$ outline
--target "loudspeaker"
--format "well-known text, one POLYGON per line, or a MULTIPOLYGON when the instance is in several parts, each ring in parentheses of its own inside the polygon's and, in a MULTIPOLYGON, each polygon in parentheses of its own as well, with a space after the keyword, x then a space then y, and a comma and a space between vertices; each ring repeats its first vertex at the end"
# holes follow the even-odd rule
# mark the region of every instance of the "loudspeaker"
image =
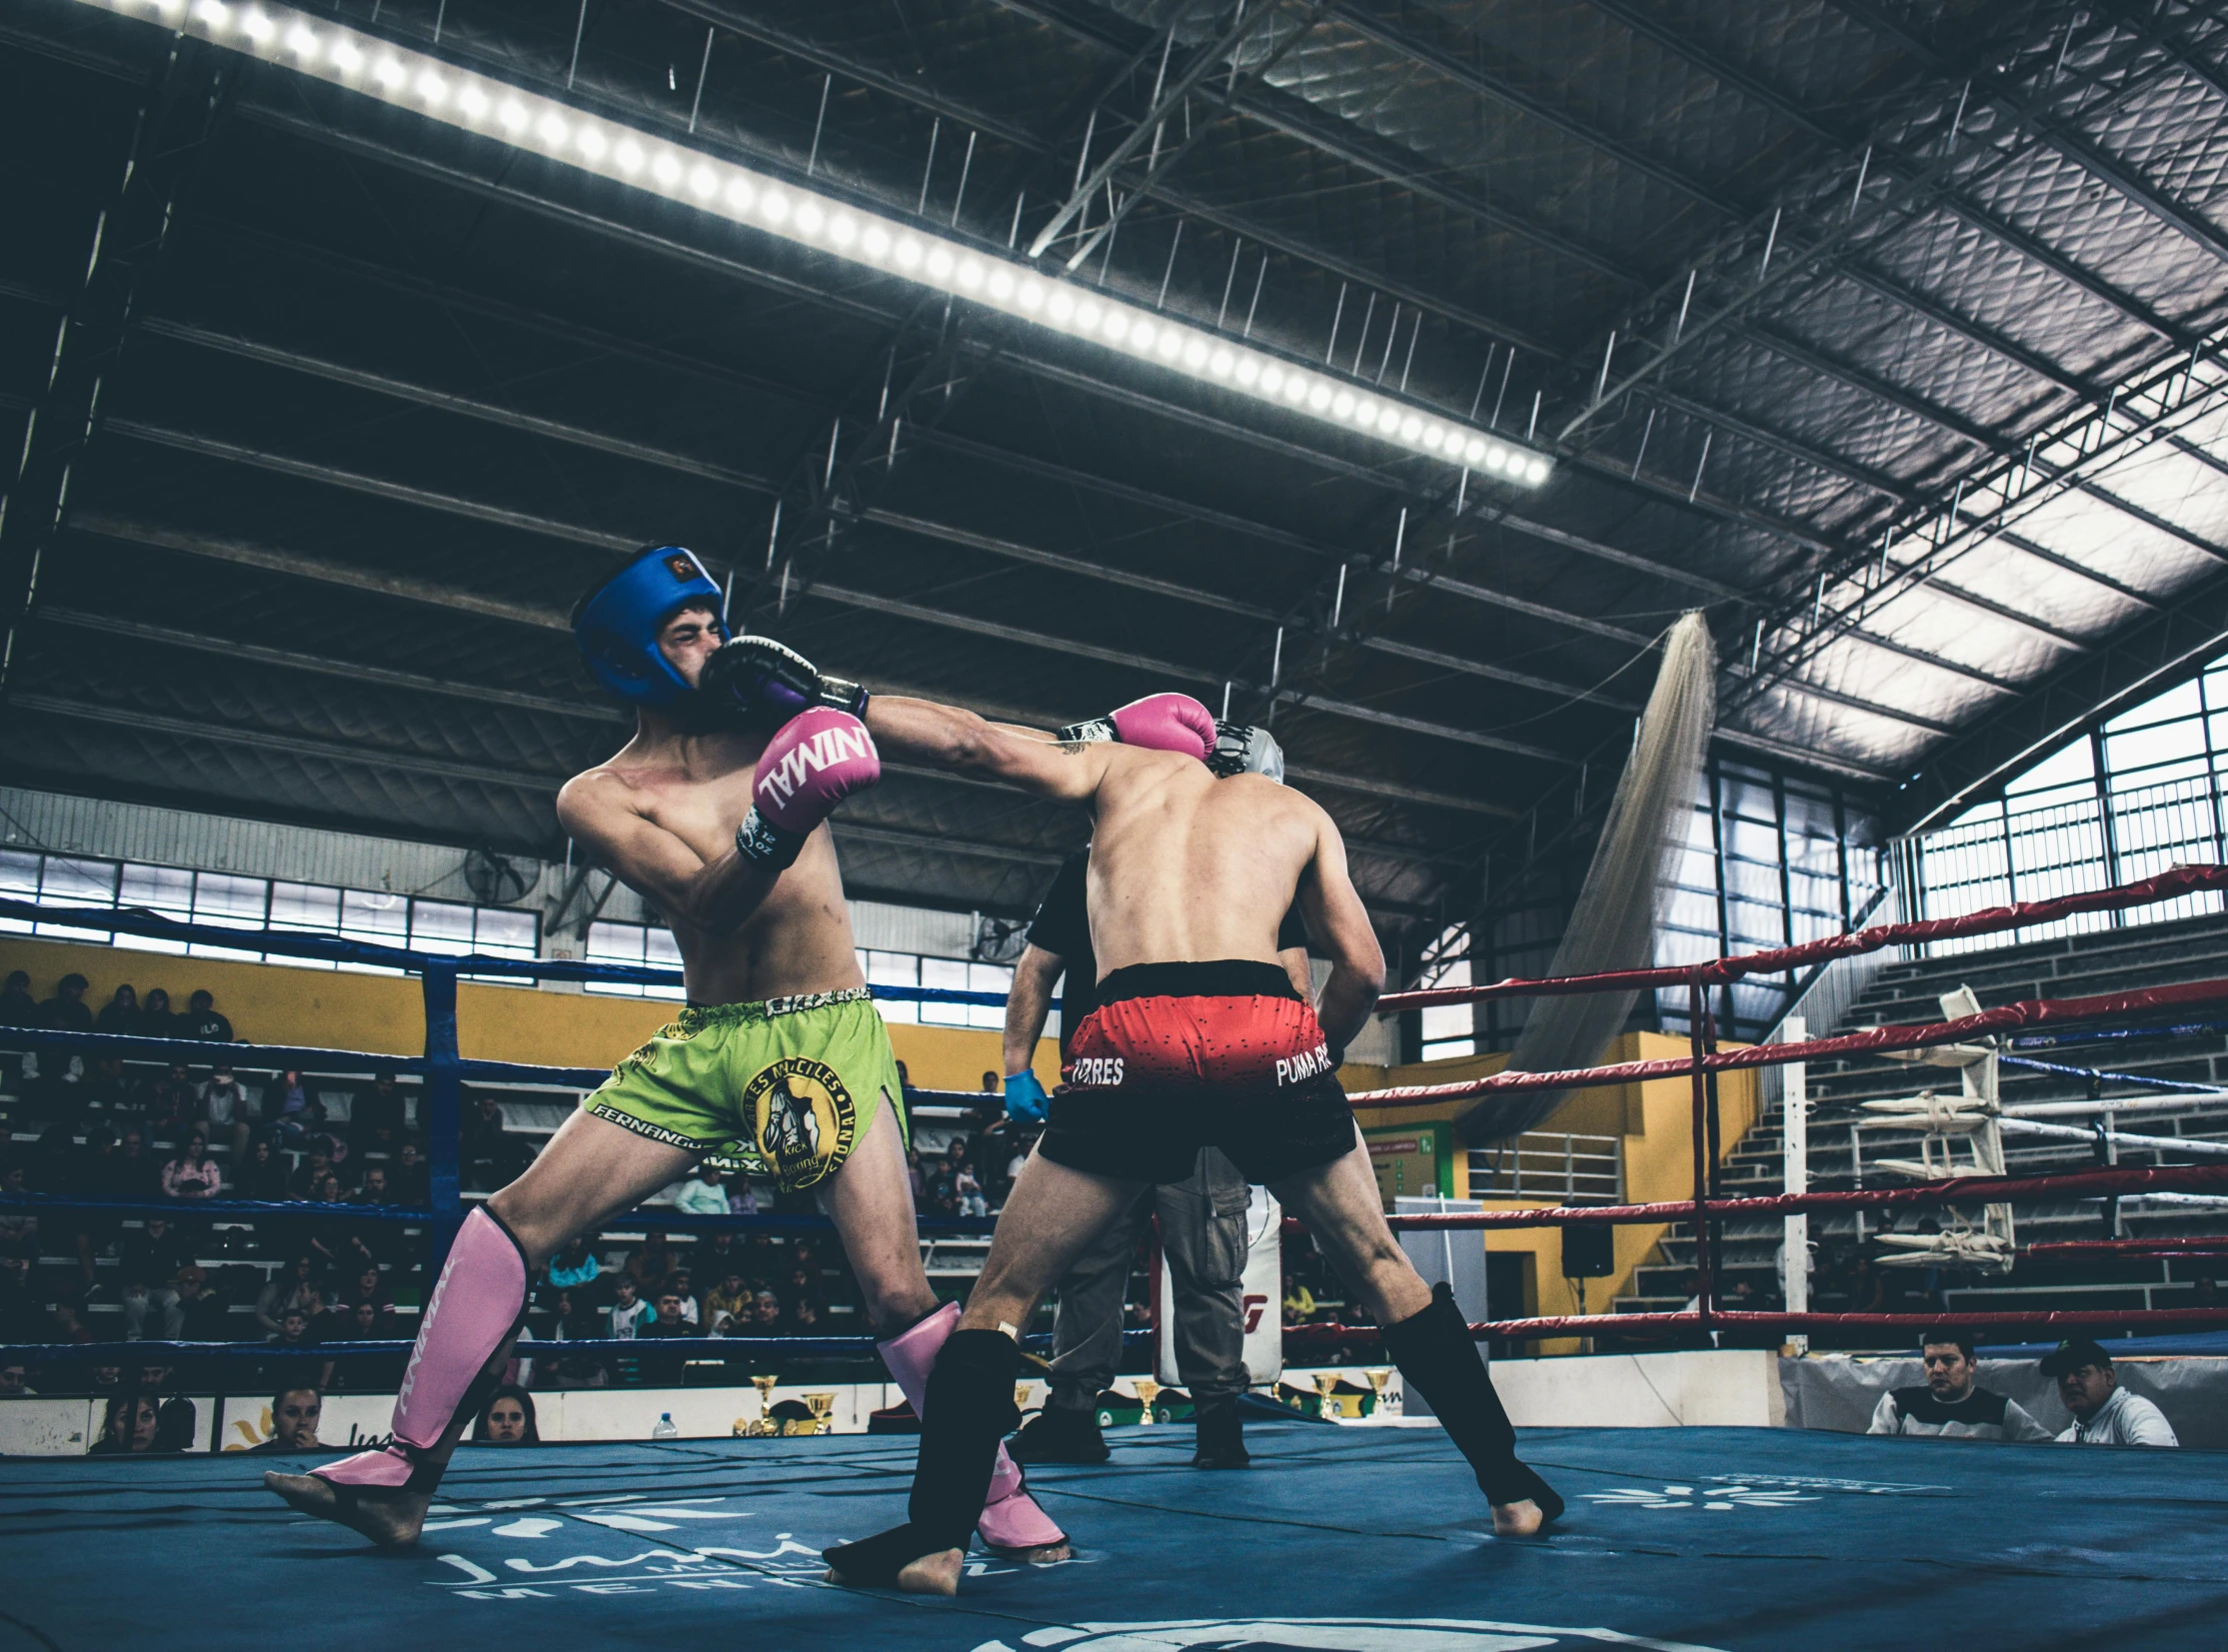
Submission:
POLYGON ((1560 1232, 1561 1273, 1564 1278, 1608 1277, 1614 1272, 1613 1227, 1605 1223, 1563 1227, 1560 1232))

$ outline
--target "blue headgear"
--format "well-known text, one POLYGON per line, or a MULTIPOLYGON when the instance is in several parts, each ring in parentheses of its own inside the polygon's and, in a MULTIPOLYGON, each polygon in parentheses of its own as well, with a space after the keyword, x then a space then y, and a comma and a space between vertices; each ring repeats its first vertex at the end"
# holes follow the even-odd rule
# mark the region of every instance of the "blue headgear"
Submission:
POLYGON ((692 552, 678 546, 647 547, 588 593, 574 606, 572 626, 584 659, 602 686, 620 699, 644 706, 663 707, 691 692, 690 686, 668 661, 658 646, 659 631, 685 606, 708 603, 720 617, 717 628, 723 641, 729 638, 721 591, 692 552))

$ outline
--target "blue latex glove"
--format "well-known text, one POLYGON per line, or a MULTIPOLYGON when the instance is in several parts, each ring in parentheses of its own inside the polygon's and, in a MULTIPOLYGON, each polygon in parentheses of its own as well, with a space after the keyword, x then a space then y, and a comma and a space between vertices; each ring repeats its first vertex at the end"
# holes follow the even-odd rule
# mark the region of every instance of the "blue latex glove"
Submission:
POLYGON ((1021 1072, 1007 1077, 1005 1081, 1006 1108, 1009 1119, 1016 1122, 1032 1124, 1043 1123, 1047 1117, 1048 1095, 1034 1071, 1026 1068, 1021 1072))

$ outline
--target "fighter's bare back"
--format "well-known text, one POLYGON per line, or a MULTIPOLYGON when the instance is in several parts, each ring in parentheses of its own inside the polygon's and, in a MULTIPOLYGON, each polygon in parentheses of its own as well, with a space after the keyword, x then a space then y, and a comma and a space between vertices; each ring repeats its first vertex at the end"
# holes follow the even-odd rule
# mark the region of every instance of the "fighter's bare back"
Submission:
POLYGON ((863 986, 837 854, 828 826, 816 828, 797 859, 732 928, 706 919, 717 906, 720 883, 737 879, 735 829, 752 806, 756 763, 766 743, 763 735, 734 733, 647 743, 639 736, 617 755, 570 781, 558 798, 559 820, 600 863, 649 900, 667 918, 682 954, 689 998, 698 1003, 740 1002, 863 986))
POLYGON ((1093 944, 1102 974, 1139 962, 1238 959, 1278 962, 1278 923, 1297 895, 1310 928, 1321 934, 1320 889, 1311 873, 1321 847, 1326 817, 1313 802, 1257 775, 1218 779, 1199 762, 1176 754, 1127 748, 1068 748, 1107 765, 1097 792, 1088 895, 1093 944))

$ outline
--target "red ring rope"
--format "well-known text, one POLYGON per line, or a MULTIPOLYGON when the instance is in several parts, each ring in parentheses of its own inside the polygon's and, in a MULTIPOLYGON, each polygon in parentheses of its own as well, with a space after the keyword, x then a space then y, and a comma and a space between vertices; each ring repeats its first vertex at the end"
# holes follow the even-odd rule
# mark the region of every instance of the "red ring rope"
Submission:
MULTIPOLYGON (((2076 998, 2030 1000, 2003 1005, 1955 1020, 1914 1026, 1881 1026, 1831 1037, 1723 1050, 1701 1056, 1700 1070, 1717 1071, 1764 1067, 1839 1055, 1939 1046, 2018 1027, 2131 1017, 2156 1010, 2228 1001, 2228 978, 2076 998)), ((1589 1087, 1692 1074, 1697 1069, 1694 1056, 1679 1056, 1541 1073, 1504 1071, 1484 1077, 1436 1085, 1401 1086, 1358 1093, 1350 1098, 1356 1108, 1418 1105, 1488 1094, 1589 1087)))
POLYGON ((1880 925, 1775 949, 1724 956, 1700 964, 1662 966, 1542 979, 1511 978, 1486 984, 1421 989, 1383 995, 1376 1006, 1380 1013, 1522 996, 1558 995, 1699 983, 1716 984, 1756 973, 1774 973, 1893 945, 2021 928, 2080 913, 2155 903, 2202 890, 2228 890, 2228 866, 2184 865, 2139 882, 2052 899, 1994 907, 1960 916, 1880 925))
MULTIPOLYGON (((1945 1322, 1970 1331, 1999 1330, 2077 1331, 2145 1326, 2171 1330, 2228 1327, 2228 1304, 2219 1307, 2139 1310, 2046 1310, 1911 1314, 1865 1313, 1778 1313, 1742 1310, 1715 1311, 1706 1316, 1693 1312, 1572 1315, 1485 1322, 1470 1325, 1473 1336, 1520 1340, 1614 1332, 1645 1336, 1698 1330, 1791 1334, 1842 1331, 1893 1330, 1906 1333, 1945 1322)), ((1377 1326, 1320 1325, 1287 1326, 1282 1334, 1287 1348, 1374 1341, 1380 1335, 1377 1326)))

